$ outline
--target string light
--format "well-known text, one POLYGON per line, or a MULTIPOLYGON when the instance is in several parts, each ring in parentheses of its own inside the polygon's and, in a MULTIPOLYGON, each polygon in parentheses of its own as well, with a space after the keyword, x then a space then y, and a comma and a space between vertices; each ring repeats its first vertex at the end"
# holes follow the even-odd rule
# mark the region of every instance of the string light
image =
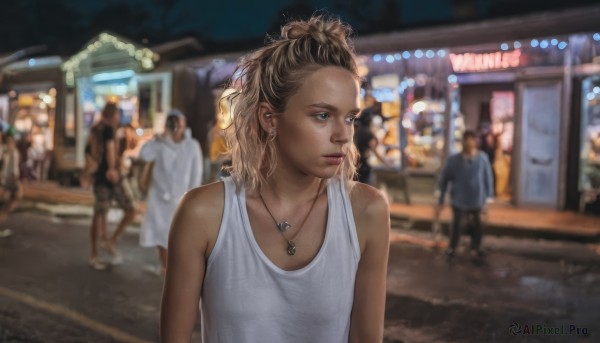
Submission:
POLYGON ((107 33, 102 33, 96 41, 89 44, 86 48, 75 55, 65 62, 62 67, 66 74, 66 84, 71 87, 74 86, 75 81, 74 77, 76 73, 80 71, 80 64, 89 57, 91 53, 93 53, 105 45, 111 45, 118 50, 126 52, 129 56, 134 58, 140 63, 143 70, 150 70, 154 68, 156 62, 160 59, 159 55, 146 48, 141 48, 137 49, 133 44, 121 41, 118 38, 107 33))
POLYGON ((504 51, 505 51, 509 49, 509 47, 507 43, 503 43, 500 45, 500 49, 504 51))

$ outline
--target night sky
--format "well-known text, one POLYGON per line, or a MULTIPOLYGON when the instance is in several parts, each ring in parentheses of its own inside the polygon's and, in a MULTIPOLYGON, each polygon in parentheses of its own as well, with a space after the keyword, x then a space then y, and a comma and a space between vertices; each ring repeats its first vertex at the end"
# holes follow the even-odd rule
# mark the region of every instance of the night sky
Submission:
POLYGON ((281 25, 290 18, 303 18, 318 10, 339 16, 353 26, 358 34, 362 34, 477 20, 545 10, 558 10, 562 8, 593 4, 598 2, 591 0, 383 0, 311 0, 307 1, 287 0, 240 0, 218 1, 179 0, 1 0, 0 9, 0 53, 7 53, 30 46, 47 45, 47 53, 69 55, 79 50, 85 43, 104 30, 108 30, 138 42, 144 41, 150 46, 171 40, 190 36, 195 37, 206 46, 207 52, 226 51, 259 44, 263 41, 265 33, 276 33, 281 25))

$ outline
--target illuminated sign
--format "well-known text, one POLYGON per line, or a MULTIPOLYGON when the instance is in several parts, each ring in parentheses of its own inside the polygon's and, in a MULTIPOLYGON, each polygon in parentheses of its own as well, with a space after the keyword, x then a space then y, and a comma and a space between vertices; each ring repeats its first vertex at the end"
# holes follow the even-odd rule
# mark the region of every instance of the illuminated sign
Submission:
POLYGON ((453 54, 449 55, 454 72, 474 72, 498 70, 518 67, 520 65, 521 49, 516 49, 512 51, 487 53, 475 53, 453 54))

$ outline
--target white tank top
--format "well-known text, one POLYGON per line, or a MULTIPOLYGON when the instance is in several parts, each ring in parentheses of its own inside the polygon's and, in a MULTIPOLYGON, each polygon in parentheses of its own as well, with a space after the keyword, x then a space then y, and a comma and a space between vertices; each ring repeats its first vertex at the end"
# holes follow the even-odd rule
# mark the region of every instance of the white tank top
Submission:
POLYGON ((348 342, 351 312, 353 303, 355 278, 360 258, 360 250, 351 205, 343 183, 338 178, 327 180, 328 214, 324 241, 315 258, 306 266, 298 270, 286 271, 276 266, 261 250, 251 229, 246 206, 245 190, 227 177, 224 181, 225 191, 224 213, 217 240, 207 262, 201 301, 202 337, 204 343, 286 343, 303 342, 327 343, 348 342))

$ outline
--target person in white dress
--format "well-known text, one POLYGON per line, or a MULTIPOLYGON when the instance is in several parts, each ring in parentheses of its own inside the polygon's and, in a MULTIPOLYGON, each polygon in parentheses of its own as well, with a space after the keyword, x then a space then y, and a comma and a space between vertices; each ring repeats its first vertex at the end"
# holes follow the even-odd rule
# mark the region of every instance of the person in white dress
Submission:
POLYGON ((185 116, 179 110, 171 110, 167 116, 164 133, 156 136, 142 147, 139 155, 140 159, 154 164, 152 174, 151 184, 148 193, 147 206, 141 232, 140 243, 142 247, 158 247, 160 262, 160 267, 153 270, 164 275, 166 268, 169 229, 174 212, 181 197, 190 189, 200 186, 202 178, 202 154, 199 142, 191 137, 191 132, 186 126, 185 116))

